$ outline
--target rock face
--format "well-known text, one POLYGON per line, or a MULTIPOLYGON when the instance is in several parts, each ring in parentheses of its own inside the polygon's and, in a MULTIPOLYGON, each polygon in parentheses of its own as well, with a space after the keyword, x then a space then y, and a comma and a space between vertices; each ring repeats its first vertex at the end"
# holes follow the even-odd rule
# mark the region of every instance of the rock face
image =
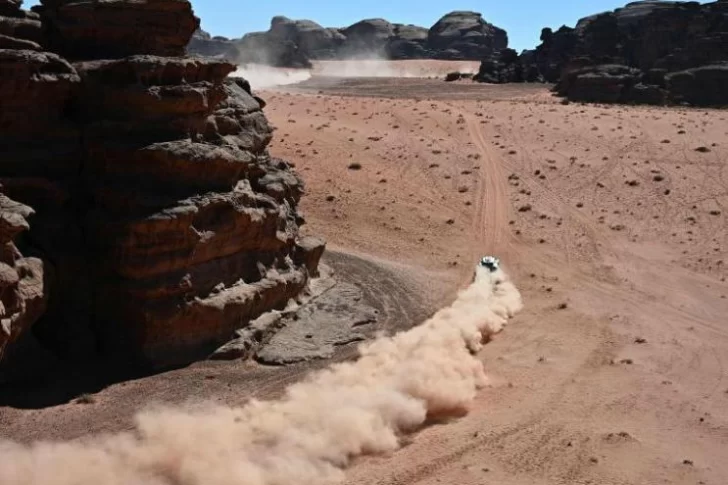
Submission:
POLYGON ((235 61, 242 64, 251 63, 270 65, 275 67, 308 68, 312 67, 309 57, 292 41, 276 37, 264 32, 246 34, 239 42, 233 42, 238 52, 238 57, 235 61))
POLYGON ((496 84, 526 82, 535 82, 540 80, 538 72, 534 70, 529 70, 524 64, 515 50, 511 49, 504 49, 499 51, 482 61, 478 73, 474 76, 474 80, 481 82, 496 84))
POLYGON ((183 56, 189 39, 199 26, 199 19, 193 15, 191 4, 186 0, 43 0, 39 8, 34 8, 45 20, 49 49, 71 60, 84 59, 115 58, 138 54, 151 54, 163 56, 183 56))
POLYGON ((16 243, 29 228, 27 219, 35 213, 30 207, 16 202, 0 194, 0 376, 9 372, 8 368, 13 364, 13 354, 22 349, 23 339, 32 338, 29 331, 46 309, 48 294, 44 286, 47 263, 36 257, 28 257, 21 254, 16 243))
POLYGON ((381 57, 385 55, 387 47, 390 41, 394 36, 394 25, 383 19, 367 19, 358 22, 342 30, 341 33, 345 39, 337 52, 337 56, 343 58, 370 57, 381 57))
POLYGON ((541 39, 542 43, 536 50, 532 63, 549 82, 561 82, 557 92, 569 97, 576 92, 579 97, 588 90, 601 99, 609 99, 619 102, 687 103, 705 105, 717 105, 728 104, 728 90, 719 88, 725 80, 725 71, 728 64, 728 2, 722 0, 712 3, 652 1, 634 2, 614 11, 591 16, 579 21, 574 29, 563 27, 556 32, 544 29, 541 39), (618 80, 614 77, 628 75, 630 80, 618 80), (596 95, 600 85, 604 88, 604 95, 596 95), (615 65, 619 65, 621 74, 616 74, 615 65), (632 85, 641 87, 630 90, 632 85), (620 84, 628 89, 619 89, 620 84), (616 90, 621 94, 615 98, 616 90))
POLYGON ((324 27, 309 20, 294 20, 281 16, 273 17, 269 31, 246 34, 243 38, 227 41, 213 49, 209 39, 194 38, 187 47, 189 53, 207 55, 224 50, 229 54, 232 47, 240 51, 237 58, 226 57, 236 62, 252 62, 284 67, 308 67, 311 60, 372 58, 409 59, 452 59, 479 60, 497 50, 506 48, 508 40, 505 31, 486 22, 478 12, 452 12, 441 19, 430 29, 412 25, 394 24, 382 19, 366 19, 342 29, 324 27))
POLYGON ((238 58, 240 54, 236 46, 227 38, 219 36, 213 37, 208 33, 198 28, 193 35, 187 47, 188 50, 202 56, 220 58, 235 62, 238 58))
MULTIPOLYGON (((111 0, 94 9, 95 2, 45 0, 38 10, 47 37, 36 37, 42 23, 27 31, 13 31, 18 42, 34 42, 33 49, 0 50, 0 89, 4 99, 0 117, 0 181, 3 193, 18 203, 2 198, 2 218, 12 222, 0 241, 6 249, 0 261, 0 274, 8 273, 8 291, 1 298, 11 322, 0 335, 0 366, 18 336, 30 330, 43 346, 65 359, 107 358, 154 368, 184 363, 205 356, 265 311, 282 307, 305 288, 310 274, 314 274, 325 243, 317 239, 298 240, 298 230, 303 220, 296 210, 304 185, 286 162, 271 158, 266 149, 273 133, 262 111, 263 101, 252 95, 248 82, 227 77, 236 67, 222 59, 187 58, 180 55, 199 23, 186 0, 111 0), (39 257, 23 258, 12 242, 24 230, 22 253, 39 257), (42 48, 53 49, 75 59, 72 63, 42 48), (147 27, 144 38, 135 34, 137 24, 147 27), (125 28, 130 34, 126 41, 119 40, 125 28)), ((16 2, 13 18, 34 18, 32 13, 22 14, 16 2)), ((8 0, 0 0, 3 14, 10 10, 8 0)))
POLYGON ((439 59, 480 60, 498 50, 506 48, 508 44, 506 31, 486 22, 479 13, 466 11, 455 11, 444 16, 434 25, 430 29, 428 33, 427 45, 429 49, 435 53, 434 57, 439 59))

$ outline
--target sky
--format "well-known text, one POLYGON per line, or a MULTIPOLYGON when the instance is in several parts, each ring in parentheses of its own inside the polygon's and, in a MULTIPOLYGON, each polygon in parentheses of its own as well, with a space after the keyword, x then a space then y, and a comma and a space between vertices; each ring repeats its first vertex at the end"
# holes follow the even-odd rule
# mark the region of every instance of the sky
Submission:
MULTIPOLYGON (((295 19, 310 19, 326 27, 345 27, 365 18, 383 18, 394 23, 413 24, 429 28, 443 15, 454 10, 471 10, 482 13, 486 21, 505 29, 509 36, 509 46, 519 51, 538 46, 541 29, 546 26, 556 29, 562 25, 574 26, 577 20, 589 15, 623 6, 629 0, 482 0, 478 1, 458 0, 300 0, 191 0, 195 13, 201 20, 202 28, 213 35, 220 35, 232 38, 240 37, 247 32, 268 30, 272 16, 283 15, 295 19)), ((26 0, 25 9, 39 2, 36 0, 26 0)))

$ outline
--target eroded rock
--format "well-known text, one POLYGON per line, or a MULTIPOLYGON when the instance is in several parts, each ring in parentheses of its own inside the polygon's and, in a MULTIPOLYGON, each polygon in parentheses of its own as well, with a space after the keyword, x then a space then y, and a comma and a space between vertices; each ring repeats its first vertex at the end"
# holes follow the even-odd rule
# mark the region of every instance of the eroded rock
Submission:
POLYGON ((40 258, 23 256, 15 243, 29 228, 27 219, 35 213, 30 207, 14 201, 0 193, 0 383, 8 372, 7 368, 13 364, 13 358, 24 338, 33 338, 30 334, 32 327, 45 311, 49 293, 45 287, 45 264, 40 258))
POLYGON ((18 2, 0 0, 0 19, 28 20, 49 36, 27 40, 18 28, 0 32, 22 49, 0 49, 0 87, 4 98, 0 119, 0 179, 5 193, 19 204, 3 203, 0 239, 5 248, 0 264, 0 287, 8 289, 3 295, 5 340, 0 340, 3 349, 33 326, 32 336, 63 360, 110 359, 128 365, 162 368, 202 358, 246 328, 261 314, 284 307, 305 288, 316 269, 324 244, 297 237, 303 219, 296 210, 304 185, 287 162, 271 158, 267 150, 273 132, 263 112, 264 101, 253 95, 247 81, 226 78, 236 67, 224 60, 179 57, 199 23, 186 0, 44 0, 37 13, 20 11, 18 2), (22 233, 23 247, 42 258, 23 258, 12 241, 22 233), (54 263, 50 272, 45 258, 54 263))
POLYGON ((281 67, 310 68, 312 60, 378 58, 403 59, 456 59, 479 60, 497 50, 507 48, 507 36, 504 30, 486 22, 479 13, 457 11, 445 15, 430 29, 413 25, 396 24, 380 18, 362 20, 344 28, 326 28, 310 20, 295 20, 280 16, 273 17, 269 31, 248 33, 240 39, 216 40, 203 32, 198 32, 188 46, 188 52, 201 55, 224 57, 239 63, 259 63, 281 67))
POLYGON ((554 32, 545 28, 531 63, 548 81, 570 86, 583 85, 584 89, 564 89, 557 87, 559 93, 572 99, 654 104, 681 103, 700 105, 726 105, 723 69, 728 62, 728 2, 718 1, 701 4, 697 2, 673 2, 643 1, 629 3, 625 7, 581 19, 573 29, 565 26, 554 32), (634 89, 626 89, 619 94, 621 82, 608 72, 613 65, 621 65, 638 71, 634 89), (576 61, 586 63, 591 72, 579 74, 581 79, 575 79, 573 66, 576 61), (569 95, 576 92, 576 99, 569 95))

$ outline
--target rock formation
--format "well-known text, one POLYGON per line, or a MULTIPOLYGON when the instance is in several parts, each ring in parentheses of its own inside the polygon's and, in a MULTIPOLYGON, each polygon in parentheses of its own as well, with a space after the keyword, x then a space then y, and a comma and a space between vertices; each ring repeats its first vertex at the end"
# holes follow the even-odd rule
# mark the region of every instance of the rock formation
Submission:
POLYGON ((431 55, 426 45, 429 29, 413 25, 393 24, 393 38, 390 39, 387 46, 387 57, 394 60, 419 59, 424 59, 431 55))
POLYGON ((48 268, 40 258, 24 256, 15 244, 29 228, 27 220, 34 212, 30 207, 16 202, 0 193, 0 374, 13 374, 12 363, 14 357, 26 347, 24 340, 33 339, 30 330, 46 309, 48 294, 44 286, 48 268))
POLYGON ((237 47, 227 38, 220 36, 213 37, 201 29, 197 29, 193 35, 187 47, 188 50, 202 56, 220 58, 235 62, 239 57, 240 53, 237 47))
POLYGON ((435 53, 434 57, 440 59, 473 60, 480 60, 498 50, 507 48, 508 40, 506 31, 486 22, 479 13, 464 11, 454 11, 444 16, 429 30, 427 42, 428 48, 435 53))
POLYGON ((479 60, 497 50, 506 48, 508 40, 505 31, 486 22, 478 12, 452 12, 441 19, 430 29, 412 25, 394 24, 382 19, 365 19, 345 28, 326 28, 309 20, 292 20, 282 16, 273 17, 269 31, 249 33, 241 39, 235 39, 212 46, 212 40, 201 32, 196 35, 188 46, 188 52, 203 55, 219 55, 223 51, 228 59, 241 63, 252 62, 284 67, 307 67, 312 60, 371 58, 410 59, 450 59, 479 60), (236 49, 239 53, 237 58, 230 57, 236 49))
POLYGON ((96 357, 155 367, 185 363, 208 354, 265 311, 283 306, 302 291, 316 268, 325 244, 317 240, 299 240, 298 229, 303 221, 296 208, 303 191, 302 182, 286 162, 271 158, 266 149, 273 133, 262 111, 263 105, 243 79, 226 78, 236 67, 222 59, 182 58, 184 48, 199 25, 187 0, 108 0, 99 4, 82 0, 44 0, 35 12, 23 12, 16 0, 0 0, 0 22, 4 45, 17 47, 0 49, 0 88, 4 99, 0 117, 0 173, 4 251, 0 261, 8 280, 1 298, 5 310, 0 338, 0 364, 9 355, 18 336, 29 332, 60 358, 77 359, 96 357), (23 233, 21 253, 12 243, 23 233))
POLYGON ((559 82, 556 92, 571 99, 587 99, 595 101, 662 103, 686 103, 704 105, 728 105, 728 90, 719 87, 728 83, 728 1, 720 0, 712 3, 646 1, 627 4, 624 8, 588 17, 579 21, 574 29, 563 27, 555 32, 545 28, 542 34, 542 43, 536 50, 531 62, 549 82, 559 82))
POLYGON ((524 61, 526 53, 519 56, 515 50, 511 49, 504 49, 494 53, 482 61, 478 73, 472 78, 476 81, 495 84, 529 82, 541 82, 542 78, 538 70, 524 61))

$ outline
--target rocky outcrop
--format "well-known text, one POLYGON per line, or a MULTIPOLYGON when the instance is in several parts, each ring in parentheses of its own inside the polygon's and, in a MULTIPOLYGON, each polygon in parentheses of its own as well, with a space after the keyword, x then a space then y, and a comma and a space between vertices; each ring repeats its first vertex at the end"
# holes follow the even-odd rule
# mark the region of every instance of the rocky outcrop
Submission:
POLYGON ((504 30, 486 22, 479 13, 466 11, 455 11, 446 15, 431 27, 428 33, 427 46, 434 53, 434 57, 440 59, 475 60, 480 60, 498 50, 506 48, 508 44, 507 34, 504 30))
POLYGON ((544 29, 542 43, 536 50, 533 63, 548 81, 561 83, 557 91, 567 96, 575 92, 583 93, 581 86, 595 95, 601 85, 605 91, 599 99, 614 99, 616 90, 622 94, 616 98, 618 102, 682 103, 705 105, 728 105, 728 91, 719 87, 725 78, 725 66, 728 62, 728 2, 722 0, 709 3, 644 1, 631 3, 622 8, 588 17, 579 21, 574 29, 563 27, 556 32, 544 29), (620 90, 621 82, 614 79, 615 65, 623 66, 620 72, 631 69, 629 85, 641 86, 637 89, 620 90), (575 66, 588 67, 588 71, 575 74, 575 66))
POLYGON ((307 54, 299 48, 295 42, 288 40, 279 38, 272 36, 265 32, 247 34, 239 41, 234 42, 238 52, 238 57, 236 62, 241 64, 252 63, 268 65, 276 67, 303 68, 311 68, 312 64, 307 54))
MULTIPOLYGON (((619 102, 625 102, 631 99, 635 88, 639 85, 641 78, 641 72, 637 69, 619 65, 599 65, 566 71, 556 88, 559 95, 575 101, 612 103, 619 102)), ((640 96, 641 100, 650 98, 643 92, 640 96)))
POLYGON ((202 56, 208 57, 221 58, 232 62, 236 62, 240 54, 235 44, 230 40, 221 36, 217 36, 213 37, 208 33, 203 30, 198 29, 193 35, 187 47, 188 50, 202 56))
POLYGON ((503 49, 493 54, 486 59, 482 61, 478 72, 473 78, 475 81, 496 84, 528 82, 538 82, 542 80, 537 70, 530 67, 518 54, 514 49, 503 49))
POLYGON ((45 287, 45 278, 48 265, 38 257, 23 256, 16 243, 29 228, 27 219, 35 212, 29 207, 14 201, 0 193, 0 383, 4 374, 10 374, 13 358, 27 346, 23 346, 24 340, 33 337, 29 332, 45 310, 48 298, 48 292, 45 287))
POLYGON ((337 53, 337 57, 346 58, 368 57, 377 58, 385 57, 389 42, 394 36, 394 25, 383 19, 367 19, 358 22, 342 30, 341 33, 345 39, 342 44, 337 53))
MULTIPOLYGON (((486 22, 478 12, 452 12, 441 19, 430 29, 412 25, 394 24, 382 19, 365 19, 345 28, 326 28, 309 20, 294 20, 281 16, 273 17, 269 31, 249 33, 241 39, 234 39, 228 42, 228 46, 235 46, 239 52, 236 62, 252 62, 284 67, 307 67, 311 60, 374 58, 407 59, 454 59, 479 60, 497 50, 507 47, 508 38, 505 31, 486 22)), ((211 48, 209 39, 201 39, 199 35, 188 44, 188 52, 207 56, 216 51, 211 48)))
POLYGON ((283 16, 277 16, 272 19, 270 29, 268 33, 271 38, 281 41, 292 42, 308 59, 334 59, 347 37, 337 29, 326 28, 310 20, 292 20, 283 16))
POLYGON ((236 67, 223 59, 177 57, 199 24, 186 0, 111 0, 95 10, 85 2, 44 1, 39 13, 47 36, 38 39, 36 50, 0 50, 0 88, 4 99, 0 117, 0 180, 5 194, 19 204, 3 203, 2 211, 15 225, 0 242, 7 247, 24 228, 24 247, 40 258, 25 261, 12 247, 0 260, 19 275, 7 284, 21 296, 1 300, 15 320, 0 347, 7 347, 37 319, 31 333, 47 348, 65 359, 105 358, 157 368, 184 363, 205 356, 266 311, 282 307, 304 289, 310 276, 315 274, 325 243, 317 239, 298 240, 298 227, 304 222, 297 209, 304 185, 286 162, 271 158, 266 148, 273 133, 262 110, 264 103, 243 79, 226 78, 236 67), (134 34, 136 22, 147 27, 145 44, 134 34), (123 27, 130 32, 127 44, 114 45, 123 27), (28 296, 32 286, 47 304, 47 309, 28 296), (57 54, 37 49, 53 48, 75 59, 71 63, 57 54), (25 297, 27 311, 19 303, 25 297))
POLYGON ((386 48, 388 58, 395 60, 418 59, 424 59, 432 56, 426 45, 429 29, 413 25, 393 24, 393 36, 389 41, 386 48))

